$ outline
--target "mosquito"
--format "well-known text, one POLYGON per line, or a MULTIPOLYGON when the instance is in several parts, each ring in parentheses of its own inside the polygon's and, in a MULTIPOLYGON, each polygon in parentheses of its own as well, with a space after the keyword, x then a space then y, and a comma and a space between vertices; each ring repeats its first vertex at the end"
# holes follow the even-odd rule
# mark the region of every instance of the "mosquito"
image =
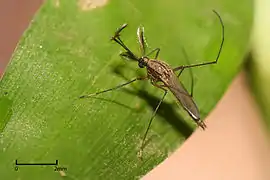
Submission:
MULTIPOLYGON (((81 96, 80 98, 86 98, 98 95, 103 93, 112 91, 121 88, 137 81, 146 80, 150 80, 151 84, 156 87, 164 91, 164 93, 162 97, 159 101, 151 117, 146 130, 143 137, 140 149, 142 151, 149 130, 153 120, 160 106, 168 92, 169 91, 174 95, 178 102, 191 117, 198 126, 205 130, 206 124, 202 121, 200 117, 200 113, 196 104, 193 99, 193 79, 191 85, 191 93, 189 94, 183 84, 178 79, 181 74, 185 69, 213 64, 217 64, 219 58, 223 47, 224 39, 224 25, 222 20, 219 14, 214 10, 212 10, 218 18, 220 22, 222 31, 222 36, 220 46, 215 60, 201 63, 188 65, 183 65, 175 68, 171 68, 166 62, 157 59, 161 48, 156 48, 146 54, 146 44, 144 34, 144 28, 141 26, 138 27, 137 32, 137 37, 139 42, 140 48, 141 56, 135 55, 125 44, 121 39, 120 34, 127 26, 127 24, 123 24, 120 28, 118 28, 111 40, 114 41, 122 47, 125 51, 120 54, 121 56, 138 63, 139 68, 146 68, 147 72, 147 75, 142 77, 138 77, 112 88, 100 91, 90 94, 81 96), (155 57, 152 59, 148 57, 153 54, 155 53, 155 57), (178 76, 174 73, 179 71, 178 76)), ((185 56, 187 56, 185 52, 185 56)))

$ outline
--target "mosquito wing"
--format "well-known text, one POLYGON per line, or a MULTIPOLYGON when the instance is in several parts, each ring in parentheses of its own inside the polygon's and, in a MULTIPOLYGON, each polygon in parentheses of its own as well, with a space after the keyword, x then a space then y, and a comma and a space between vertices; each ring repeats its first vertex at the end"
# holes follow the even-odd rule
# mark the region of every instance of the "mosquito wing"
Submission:
POLYGON ((181 82, 179 82, 178 78, 173 73, 173 76, 169 79, 168 86, 169 89, 174 95, 178 101, 189 114, 194 120, 199 120, 200 118, 200 114, 198 108, 195 103, 193 99, 189 94, 187 90, 185 88, 181 82))

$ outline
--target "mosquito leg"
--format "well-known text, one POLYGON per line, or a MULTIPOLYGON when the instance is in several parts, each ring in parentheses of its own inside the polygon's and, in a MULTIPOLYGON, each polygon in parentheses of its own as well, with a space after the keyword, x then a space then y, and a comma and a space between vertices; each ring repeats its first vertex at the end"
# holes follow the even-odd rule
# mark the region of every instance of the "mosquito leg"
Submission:
POLYGON ((148 56, 155 52, 156 52, 155 57, 155 59, 157 59, 160 51, 160 48, 156 48, 154 49, 147 54, 146 56, 148 56))
MULTIPOLYGON (((193 97, 193 93, 194 81, 194 77, 191 69, 189 69, 191 80, 190 96, 193 97)), ((182 73, 183 72, 185 68, 182 66, 175 68, 172 70, 176 71, 180 70, 177 76, 179 78, 182 73)), ((189 60, 186 52, 184 48, 182 48, 183 53, 188 64, 189 64, 189 60)))
MULTIPOLYGON (((200 119, 196 119, 192 118, 198 126, 202 128, 204 131, 206 128, 206 124, 202 121, 200 119)), ((190 96, 193 97, 193 74, 192 77, 192 81, 191 88, 191 92, 190 96)), ((184 69, 184 68, 178 70, 180 70, 180 71, 177 76, 178 78, 180 76, 184 69)))
POLYGON ((213 61, 200 63, 191 65, 181 66, 178 67, 173 70, 175 71, 179 70, 181 69, 197 67, 206 65, 215 64, 217 63, 221 53, 223 47, 224 41, 224 25, 222 20, 219 14, 214 10, 213 11, 219 19, 221 25, 222 31, 222 36, 220 46, 218 52, 218 53, 215 60, 213 61))
MULTIPOLYGON (((180 70, 178 74, 177 77, 179 78, 182 73, 184 70, 184 68, 182 68, 180 69, 180 68, 176 70, 175 69, 177 68, 173 69, 173 71, 177 71, 180 70)), ((190 77, 192 77, 191 88, 191 94, 190 92, 189 96, 193 97, 193 83, 194 85, 193 79, 193 75, 190 77)))
MULTIPOLYGON (((207 128, 206 124, 202 121, 200 119, 196 119, 192 118, 196 124, 204 130, 207 128)), ((181 69, 178 75, 178 78, 180 76, 184 69, 181 69)), ((188 96, 192 97, 192 93, 191 95, 181 92, 179 93, 181 93, 187 96, 188 96)), ((158 85, 158 87, 164 89, 162 88, 167 86, 163 85, 158 85)), ((192 91, 193 93, 193 89, 192 87, 192 91)), ((157 84, 154 85, 157 86, 157 84)))
MULTIPOLYGON (((180 69, 177 70, 180 70, 177 76, 179 78, 182 73, 184 70, 184 68, 180 69)), ((176 70, 172 69, 175 71, 178 71, 176 70)))
POLYGON ((121 88, 134 82, 138 80, 144 80, 149 78, 147 77, 138 77, 140 78, 136 78, 123 84, 117 86, 113 88, 108 89, 94 93, 86 95, 81 96, 78 98, 86 98, 100 94, 111 91, 121 88))
POLYGON ((215 64, 217 63, 217 60, 209 62, 195 64, 189 65, 183 65, 175 68, 172 70, 177 71, 183 69, 197 67, 206 65, 215 64))
MULTIPOLYGON (((153 84, 153 85, 165 91, 168 91, 165 89, 167 86, 161 84, 161 85, 151 83, 153 84)), ((190 95, 190 94, 183 92, 178 92, 180 93, 186 96, 192 97, 190 95)))
MULTIPOLYGON (((166 90, 164 90, 164 93, 158 104, 155 109, 151 117, 145 133, 143 137, 143 138, 140 148, 139 153, 138 157, 139 155, 139 158, 142 158, 142 154, 144 146, 145 141, 147 136, 147 134, 151 126, 153 120, 160 106, 164 99, 167 94, 168 91, 166 90)), ((164 89, 163 87, 162 89, 164 89)))
POLYGON ((159 85, 155 82, 151 81, 152 85, 153 85, 165 91, 164 92, 164 93, 158 104, 155 109, 151 117, 145 133, 143 137, 143 138, 140 148, 139 153, 138 157, 139 155, 139 158, 142 158, 142 154, 144 146, 145 141, 147 136, 147 134, 151 126, 153 120, 160 106, 164 99, 167 94, 168 91, 163 87, 161 86, 163 85, 159 85))

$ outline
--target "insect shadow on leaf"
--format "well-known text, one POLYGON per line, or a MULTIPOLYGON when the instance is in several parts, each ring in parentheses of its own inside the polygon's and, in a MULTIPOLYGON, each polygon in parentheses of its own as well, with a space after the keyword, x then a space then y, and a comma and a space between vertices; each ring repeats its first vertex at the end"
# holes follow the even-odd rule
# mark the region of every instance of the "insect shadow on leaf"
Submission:
MULTIPOLYGON (((152 50, 146 54, 146 44, 144 36, 144 27, 139 27, 137 31, 137 35, 139 42, 141 55, 139 56, 135 55, 125 44, 120 37, 120 33, 127 27, 127 24, 123 24, 120 28, 118 28, 111 40, 114 41, 124 49, 125 51, 119 55, 130 60, 138 63, 138 68, 146 68, 147 75, 135 78, 117 86, 90 94, 86 95, 80 96, 80 98, 85 98, 95 96, 107 92, 122 88, 133 83, 137 81, 145 80, 149 80, 152 85, 164 91, 162 98, 159 101, 151 117, 142 141, 139 156, 141 156, 147 134, 149 130, 153 120, 159 109, 165 97, 169 90, 174 95, 178 102, 184 109, 192 118, 197 125, 205 131, 206 126, 204 122, 202 121, 199 110, 196 104, 193 99, 193 77, 192 80, 191 93, 189 93, 183 85, 178 79, 182 72, 186 69, 202 66, 213 64, 217 64, 219 58, 221 53, 224 41, 224 25, 222 20, 219 14, 214 10, 213 11, 218 18, 220 22, 222 29, 222 37, 219 49, 215 60, 196 64, 192 64, 179 66, 175 68, 171 68, 167 63, 158 59, 160 48, 156 48, 152 50), (155 58, 150 58, 150 55, 154 55, 155 53, 155 58), (178 76, 174 73, 178 71, 178 76)), ((141 95, 141 97, 146 96, 146 94, 141 92, 137 95, 141 95)), ((186 57, 187 57, 185 51, 183 51, 186 57)))

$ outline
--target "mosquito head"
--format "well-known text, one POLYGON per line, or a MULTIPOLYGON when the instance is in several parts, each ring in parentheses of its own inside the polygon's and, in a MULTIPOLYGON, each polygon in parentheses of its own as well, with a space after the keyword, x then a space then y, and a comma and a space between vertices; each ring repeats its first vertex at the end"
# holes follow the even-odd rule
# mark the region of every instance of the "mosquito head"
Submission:
POLYGON ((150 59, 146 57, 143 57, 139 58, 138 62, 138 66, 141 68, 143 68, 147 66, 149 60, 150 59))

